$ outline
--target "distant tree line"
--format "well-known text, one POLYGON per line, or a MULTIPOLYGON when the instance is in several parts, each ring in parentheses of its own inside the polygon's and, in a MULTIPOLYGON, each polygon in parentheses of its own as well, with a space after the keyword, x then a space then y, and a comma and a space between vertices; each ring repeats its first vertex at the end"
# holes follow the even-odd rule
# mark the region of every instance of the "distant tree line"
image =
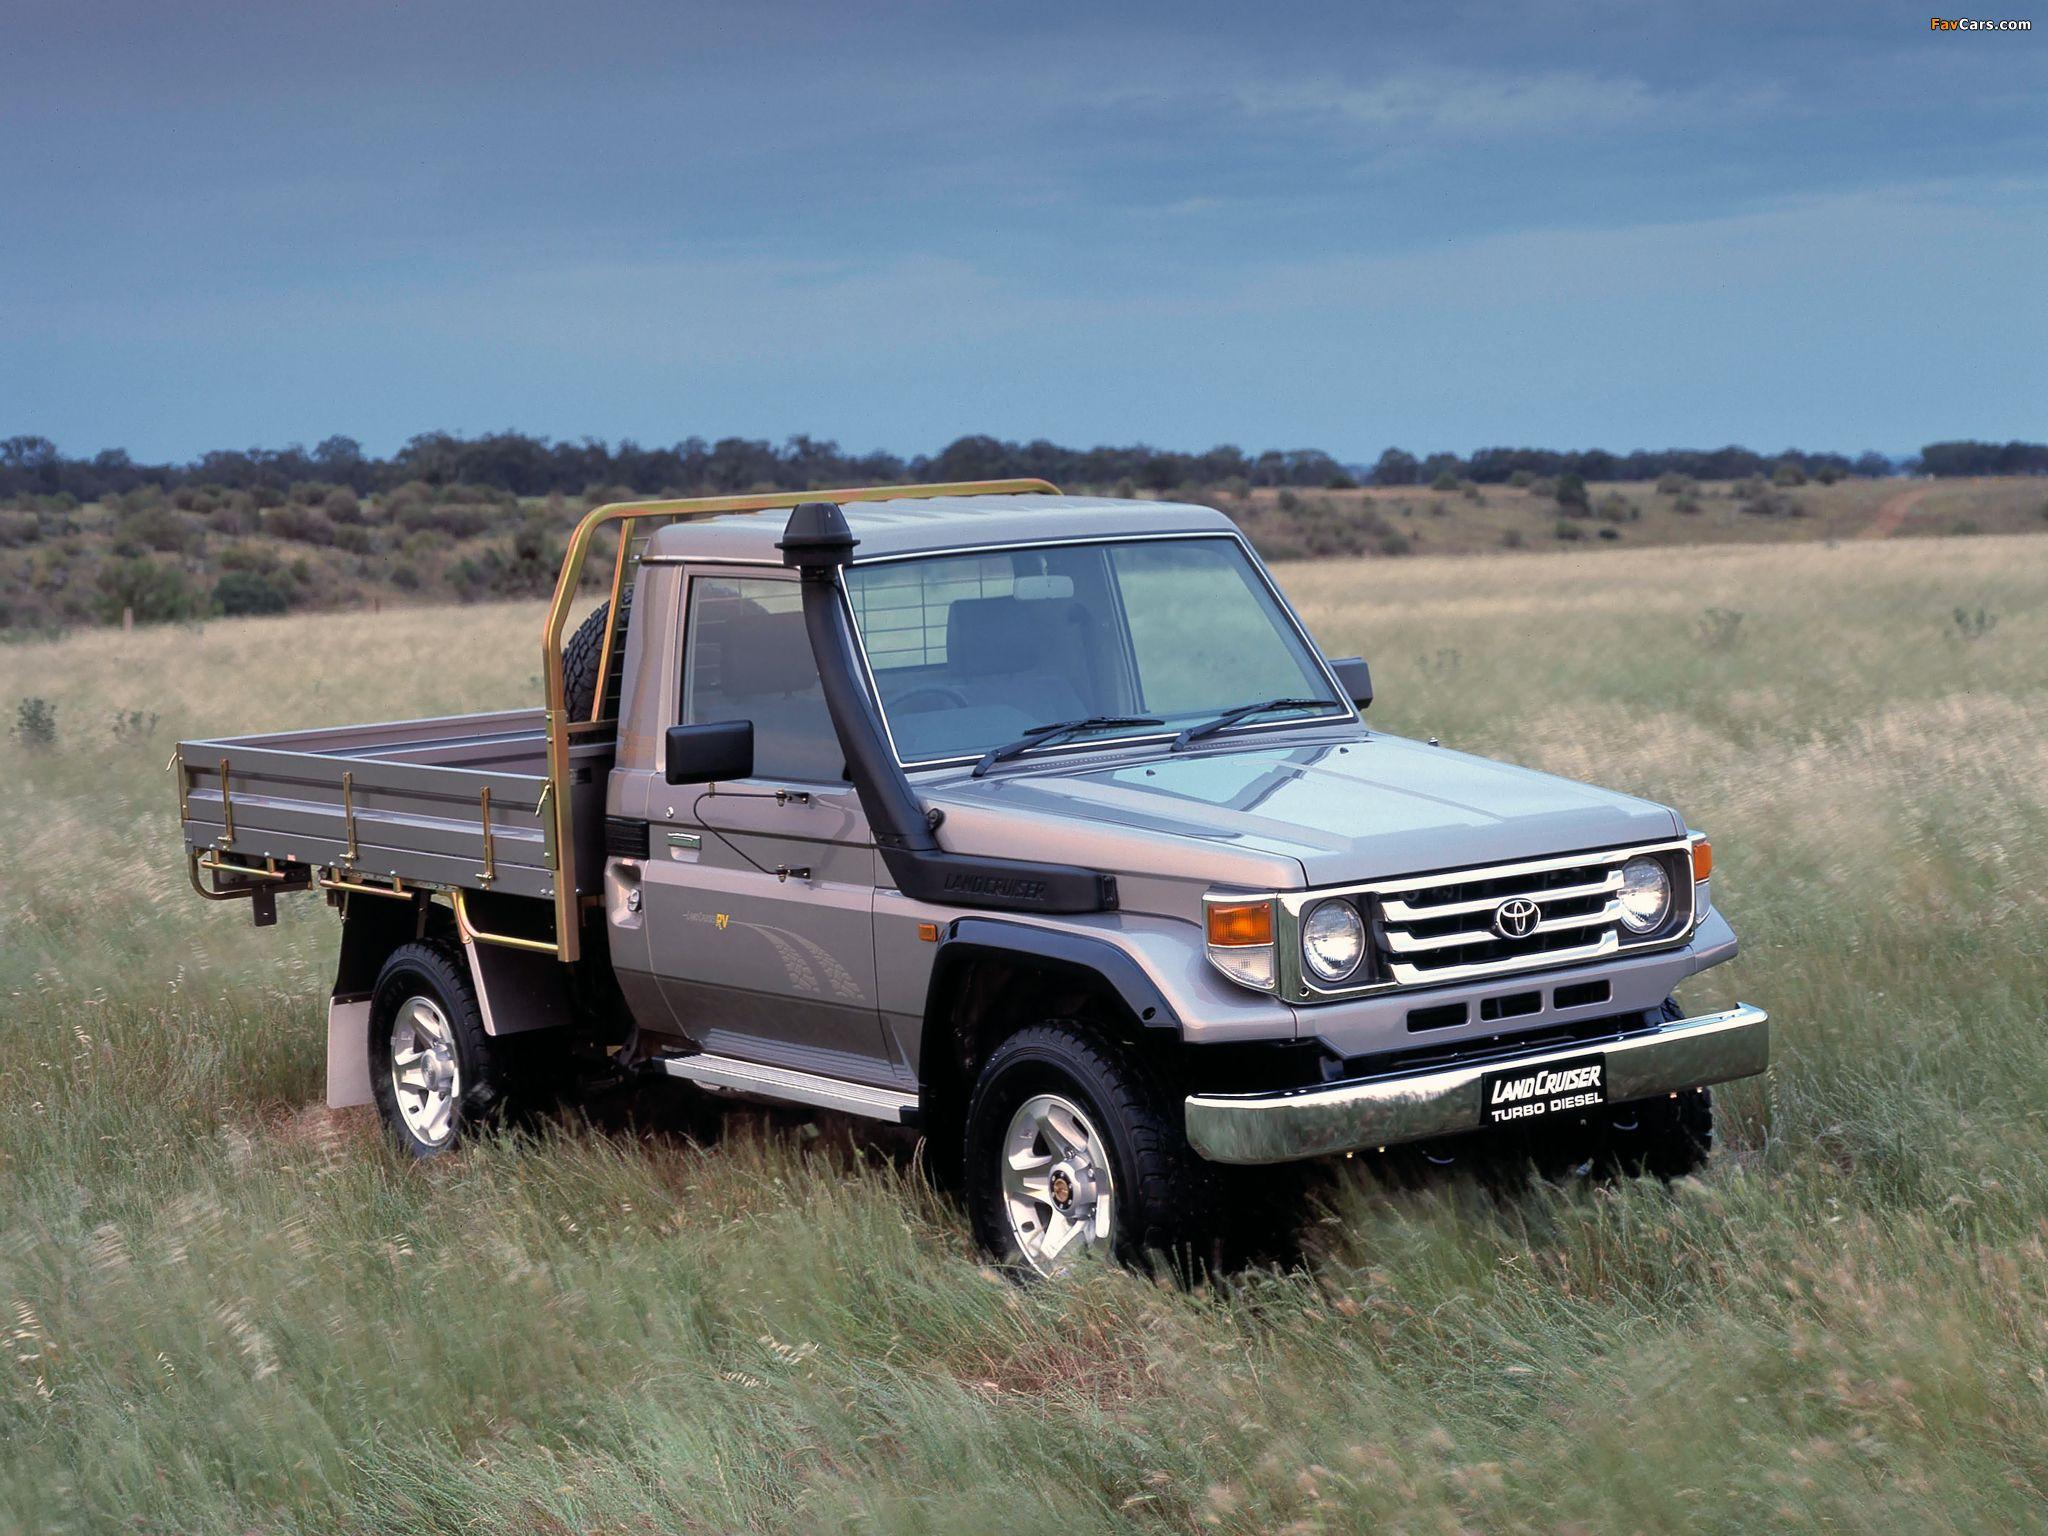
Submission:
POLYGON ((1434 484, 1445 477, 1482 484, 1573 476, 1587 482, 1652 481, 1673 474, 1700 480, 1739 480, 1771 476, 1785 466, 1797 470, 1803 479, 1831 480, 1851 475, 1881 477, 1895 473, 1898 466, 1884 455, 1870 451, 1853 459, 1839 453, 1812 453, 1795 450, 1768 456, 1736 445, 1713 450, 1673 449, 1616 454, 1605 450, 1560 451, 1525 448, 1485 448, 1465 457, 1445 452, 1419 458, 1395 447, 1384 451, 1370 473, 1371 482, 1381 485, 1434 484))
POLYGON ((2048 445, 2013 441, 2002 445, 1971 440, 1959 440, 1929 444, 1920 451, 1920 466, 1923 472, 1935 476, 1980 476, 2048 473, 2048 445))
MULTIPOLYGON (((1712 481, 1767 476, 1790 465, 1808 478, 1891 474, 1898 466, 1881 454, 1757 453, 1744 448, 1611 452, 1500 448, 1419 456, 1392 447, 1364 472, 1316 449, 1249 453, 1228 444, 1195 454, 1139 446, 1072 449, 1042 440, 1023 443, 982 436, 962 437, 932 455, 849 454, 835 443, 798 435, 778 445, 766 440, 688 438, 666 448, 596 440, 560 441, 509 431, 468 438, 441 432, 417 435, 386 459, 371 456, 351 437, 331 436, 314 447, 212 451, 186 464, 144 464, 117 448, 86 457, 66 456, 47 437, 17 436, 0 440, 0 495, 103 499, 152 485, 167 490, 190 485, 261 492, 314 482, 367 494, 411 483, 489 487, 520 496, 618 491, 648 494, 706 494, 902 481, 1040 477, 1068 486, 1118 486, 1157 491, 1235 483, 1249 487, 1342 488, 1362 478, 1381 485, 1434 484, 1445 478, 1482 484, 1573 475, 1588 481, 1650 481, 1671 473, 1712 481)), ((1924 448, 1918 464, 1930 475, 2048 473, 2048 444, 1947 442, 1924 448)))

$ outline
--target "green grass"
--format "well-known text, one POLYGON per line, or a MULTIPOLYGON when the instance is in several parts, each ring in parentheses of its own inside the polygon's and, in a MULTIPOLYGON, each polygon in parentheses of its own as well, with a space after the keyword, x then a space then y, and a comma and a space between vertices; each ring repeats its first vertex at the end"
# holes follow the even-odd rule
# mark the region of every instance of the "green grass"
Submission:
POLYGON ((390 1154, 362 1113, 319 1109, 331 917, 302 898, 267 932, 185 890, 162 763, 176 735, 491 705, 527 696, 538 615, 530 605, 227 623, 9 647, 0 711, 33 694, 58 702, 55 747, 0 746, 0 1330, 0 1530, 198 1531, 1095 1530, 2018 1530, 2048 1520, 2048 540, 1979 539, 1290 566, 1281 575, 1326 645, 1373 659, 1379 724, 1670 799, 1716 839, 1719 899, 1746 948, 1685 995, 1700 1008, 1740 995, 1773 1010, 1779 1058, 1769 1078, 1722 1095, 1724 1146, 1701 1179, 1489 1193, 1456 1172, 1412 1188, 1350 1163, 1307 1214, 1302 1264, 1179 1291, 1116 1272, 1025 1292, 983 1270, 955 1213, 883 1149, 778 1117, 735 1114, 712 1147, 559 1127, 418 1168, 390 1154), (138 708, 161 720, 117 739, 109 721, 138 708), (1954 610, 1997 616, 1975 636, 1954 610))

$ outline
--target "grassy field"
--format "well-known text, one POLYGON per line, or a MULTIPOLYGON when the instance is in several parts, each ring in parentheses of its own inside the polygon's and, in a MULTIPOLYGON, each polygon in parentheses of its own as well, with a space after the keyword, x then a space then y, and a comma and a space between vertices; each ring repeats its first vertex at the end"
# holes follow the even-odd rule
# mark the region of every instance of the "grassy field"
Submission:
POLYGON ((1280 575, 1327 646, 1373 660, 1379 725, 1669 799, 1716 839, 1716 892, 1746 947, 1684 1000, 1761 1002, 1778 1020, 1774 1072, 1721 1096, 1723 1146, 1702 1179, 1489 1193, 1455 1169, 1416 1188, 1350 1163, 1306 1213, 1301 1264, 1178 1291, 1115 1272, 1024 1292, 981 1268, 958 1217, 905 1166, 845 1131, 735 1114, 712 1147, 562 1127, 420 1168, 390 1155, 364 1115, 318 1108, 332 917, 302 897, 266 932, 184 889, 164 761, 176 736, 487 706, 531 697, 538 609, 514 604, 89 632, 0 648, 0 711, 52 700, 54 742, 0 742, 0 1312, 0 1531, 902 1531, 1743 1530, 2000 1531, 2048 1525, 2048 537, 1987 537, 1286 565, 1280 575))

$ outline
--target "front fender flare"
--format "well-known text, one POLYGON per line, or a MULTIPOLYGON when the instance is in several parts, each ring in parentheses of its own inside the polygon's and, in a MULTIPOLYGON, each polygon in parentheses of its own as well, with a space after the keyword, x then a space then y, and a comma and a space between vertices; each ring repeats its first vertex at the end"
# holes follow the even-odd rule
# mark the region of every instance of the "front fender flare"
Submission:
POLYGON ((948 1005, 964 969, 980 958, 995 957, 1027 959, 1064 972, 1091 975, 1123 1003, 1138 1026, 1180 1032, 1182 1018, 1154 980, 1128 952, 1102 938, 1085 933, 996 918, 969 916, 952 921, 938 948, 927 989, 923 1025, 927 1049, 951 1026, 948 1005))

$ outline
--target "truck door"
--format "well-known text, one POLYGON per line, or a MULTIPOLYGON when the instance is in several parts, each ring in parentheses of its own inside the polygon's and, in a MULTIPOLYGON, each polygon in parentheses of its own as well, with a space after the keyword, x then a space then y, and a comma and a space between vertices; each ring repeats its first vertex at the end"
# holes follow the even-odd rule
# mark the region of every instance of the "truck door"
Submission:
POLYGON ((822 697, 793 575, 696 568, 685 577, 680 692, 671 718, 680 723, 752 720, 756 771, 747 779, 709 785, 651 786, 650 853, 643 879, 652 970, 680 1029, 709 1052, 883 1084, 913 1077, 891 1054, 878 1009, 872 919, 877 858, 822 697))

